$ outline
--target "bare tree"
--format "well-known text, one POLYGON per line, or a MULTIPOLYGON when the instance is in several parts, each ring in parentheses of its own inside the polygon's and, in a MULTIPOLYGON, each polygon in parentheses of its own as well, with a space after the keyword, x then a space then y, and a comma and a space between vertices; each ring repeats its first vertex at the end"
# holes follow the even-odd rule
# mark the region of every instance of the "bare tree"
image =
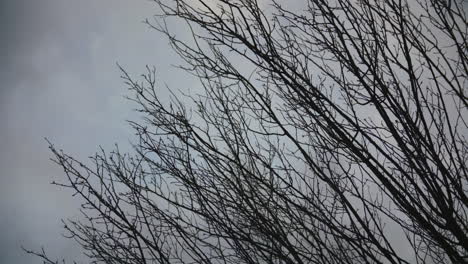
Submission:
POLYGON ((94 263, 468 263, 468 188, 467 159, 468 111, 467 2, 462 0, 305 0, 301 1, 251 0, 154 0, 162 12, 149 25, 167 36, 174 50, 185 60, 184 69, 199 79, 204 91, 187 97, 173 93, 171 101, 164 101, 159 97, 155 69, 149 68, 142 80, 136 80, 124 71, 123 77, 131 89, 144 117, 142 122, 130 122, 138 135, 133 154, 122 154, 118 149, 110 153, 102 151, 94 157, 92 168, 51 146, 56 161, 65 171, 68 181, 59 185, 70 188, 84 200, 82 210, 86 221, 66 221, 66 228, 94 263), (192 39, 176 38, 169 27, 174 20, 185 20, 192 39))

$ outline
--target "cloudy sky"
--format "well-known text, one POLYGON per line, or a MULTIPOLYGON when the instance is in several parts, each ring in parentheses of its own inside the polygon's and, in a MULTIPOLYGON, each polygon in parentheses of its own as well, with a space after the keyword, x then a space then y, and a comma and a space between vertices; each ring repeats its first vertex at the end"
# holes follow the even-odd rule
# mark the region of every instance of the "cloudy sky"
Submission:
MULTIPOLYGON (((52 257, 81 260, 80 251, 74 241, 63 238, 62 219, 77 217, 79 204, 70 197, 70 193, 49 183, 63 179, 63 171, 49 160, 51 155, 45 138, 79 159, 84 160, 98 150, 99 145, 108 150, 118 141, 121 149, 125 149, 134 135, 125 120, 138 118, 132 110, 135 106, 123 97, 129 94, 116 64, 118 63, 135 76, 145 72, 145 65, 155 65, 162 82, 174 89, 195 89, 197 85, 180 71, 170 65, 181 62, 171 50, 165 37, 141 22, 157 13, 157 7, 149 0, 0 0, 0 211, 0 263, 41 263, 38 259, 23 253, 21 246, 37 250, 43 246, 52 257)), ((404 252, 405 243, 398 244, 400 252, 404 252)), ((161 96, 168 92, 161 90, 161 96)))
POLYGON ((155 65, 166 83, 172 87, 185 84, 176 82, 181 78, 175 78, 179 72, 169 65, 175 61, 175 55, 169 49, 165 38, 142 23, 145 18, 149 18, 157 12, 154 4, 146 0, 2 0, 0 4, 0 81, 0 263, 38 263, 39 260, 23 253, 20 245, 36 250, 43 246, 53 256, 79 259, 79 252, 74 242, 61 237, 63 227, 59 219, 77 216, 77 203, 71 198, 69 193, 49 184, 54 180, 60 180, 64 173, 48 159, 52 156, 47 148, 46 137, 59 147, 79 158, 84 159, 96 151, 98 144, 109 150, 115 142, 124 145, 132 138, 132 132, 124 120, 136 117, 132 110, 134 106, 122 97, 129 93, 121 80, 117 62, 136 75, 144 72, 145 65, 155 65))

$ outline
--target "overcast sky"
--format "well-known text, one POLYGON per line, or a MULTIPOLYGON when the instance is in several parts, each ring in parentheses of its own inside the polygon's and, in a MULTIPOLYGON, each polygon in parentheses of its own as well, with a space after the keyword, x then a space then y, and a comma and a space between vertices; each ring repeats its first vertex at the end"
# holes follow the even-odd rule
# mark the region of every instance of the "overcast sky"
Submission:
MULTIPOLYGON (((173 89, 191 89, 197 86, 188 76, 170 65, 181 62, 171 50, 165 37, 149 28, 142 21, 158 12, 155 4, 148 0, 0 0, 0 212, 0 263, 40 263, 39 259, 26 255, 19 246, 38 250, 42 246, 54 257, 64 257, 68 260, 79 259, 80 250, 73 241, 60 237, 63 231, 61 219, 77 217, 79 204, 70 197, 70 193, 50 184, 54 180, 59 181, 64 175, 60 168, 51 162, 46 137, 59 148, 83 161, 97 150, 99 145, 108 150, 112 149, 116 141, 124 150, 134 135, 125 120, 138 118, 132 110, 135 106, 125 99, 124 95, 130 95, 122 81, 116 62, 136 76, 144 72, 146 64, 156 66, 161 81, 173 89)), ((395 245, 400 252, 405 253, 405 243, 395 245)), ((163 88, 160 93, 168 93, 163 88)))
POLYGON ((51 185, 50 181, 62 179, 64 173, 49 160, 50 156, 44 136, 57 146, 79 158, 83 159, 96 152, 98 144, 110 150, 115 142, 124 145, 132 138, 132 132, 124 120, 135 117, 131 110, 134 106, 122 97, 128 93, 121 79, 116 63, 123 65, 129 72, 136 75, 142 73, 146 64, 157 66, 158 71, 168 85, 177 86, 177 71, 169 65, 175 61, 174 53, 170 52, 165 38, 142 23, 145 18, 149 18, 157 12, 153 3, 143 0, 2 0, 0 4, 0 81, 0 263, 39 263, 38 259, 32 258, 21 251, 20 245, 36 250, 43 246, 55 257, 77 258, 79 251, 73 241, 61 238, 62 226, 60 219, 77 216, 77 203, 72 200, 69 193, 51 185))

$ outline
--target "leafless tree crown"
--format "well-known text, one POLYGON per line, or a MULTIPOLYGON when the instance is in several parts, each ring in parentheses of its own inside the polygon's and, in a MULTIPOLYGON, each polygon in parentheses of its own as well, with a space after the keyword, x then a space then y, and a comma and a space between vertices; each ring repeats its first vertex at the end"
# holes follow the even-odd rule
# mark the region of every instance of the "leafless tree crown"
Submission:
POLYGON ((133 155, 102 151, 93 158, 93 168, 52 147, 56 162, 66 170, 67 182, 60 185, 71 188, 84 202, 82 208, 85 220, 68 220, 65 227, 94 263, 468 263, 468 188, 467 159, 468 111, 467 2, 462 0, 306 0, 299 1, 254 0, 154 0, 161 13, 146 23, 167 36, 173 49, 185 60, 184 69, 198 78, 203 89, 183 98, 174 91, 170 101, 162 100, 155 70, 151 68, 137 81, 124 71, 123 77, 129 86, 144 118, 131 124, 137 133, 133 155), (175 35, 171 27, 174 21, 183 21, 191 38, 175 35))

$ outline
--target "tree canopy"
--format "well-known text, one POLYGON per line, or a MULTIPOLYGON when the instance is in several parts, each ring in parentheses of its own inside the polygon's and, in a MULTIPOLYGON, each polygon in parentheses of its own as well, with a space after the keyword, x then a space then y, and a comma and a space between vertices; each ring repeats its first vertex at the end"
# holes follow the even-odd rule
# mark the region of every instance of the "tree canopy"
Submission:
MULTIPOLYGON (((160 13, 146 23, 166 36, 172 47, 186 63, 180 67, 197 78, 203 90, 192 95, 173 92, 170 101, 162 100, 156 70, 150 67, 144 77, 135 79, 123 69, 123 77, 132 92, 131 99, 138 103, 143 119, 130 122, 137 134, 133 153, 124 154, 117 149, 111 152, 101 151, 93 157, 93 167, 51 146, 56 161, 64 170, 68 180, 58 185, 70 188, 83 201, 82 210, 85 220, 68 220, 65 227, 94 263, 468 263, 468 188, 467 159, 468 111, 467 2, 462 0, 305 0, 299 1, 257 0, 154 0, 160 13), (191 35, 188 39, 174 34, 170 25, 175 21, 182 21, 191 35)), ((47 263, 55 263, 43 253, 37 252, 47 263)))

